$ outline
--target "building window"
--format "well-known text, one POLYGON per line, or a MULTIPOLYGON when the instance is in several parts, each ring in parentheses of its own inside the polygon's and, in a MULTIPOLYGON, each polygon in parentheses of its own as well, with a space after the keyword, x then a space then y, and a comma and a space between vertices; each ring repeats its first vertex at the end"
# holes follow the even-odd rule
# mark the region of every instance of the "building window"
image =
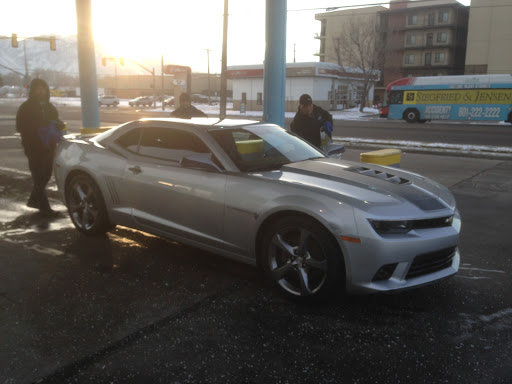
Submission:
POLYGON ((428 33, 427 36, 426 46, 429 47, 431 47, 433 44, 433 33, 428 33))
POLYGON ((415 60, 415 55, 413 54, 406 54, 405 57, 405 64, 414 64, 415 60))
POLYGON ((448 22, 449 18, 449 12, 447 11, 440 11, 438 17, 438 22, 440 23, 444 23, 448 22))
POLYGON ((418 21, 418 17, 417 14, 410 14, 412 15, 408 15, 408 20, 407 24, 410 25, 417 25, 418 21))
POLYGON ((263 104, 262 101, 263 99, 261 91, 260 93, 257 93, 257 105, 261 105, 263 104))
POLYGON ((406 36, 406 44, 409 45, 415 45, 416 43, 416 35, 411 34, 406 36))
POLYGON ((437 52, 439 53, 435 53, 435 57, 434 62, 440 64, 441 64, 445 63, 446 59, 446 53, 442 52, 437 52))
POLYGON ((242 93, 241 101, 242 103, 246 103, 247 101, 247 95, 244 91, 244 93, 242 93))
POLYGON ((433 26, 435 23, 435 13, 432 13, 428 14, 428 26, 433 26))
POLYGON ((445 32, 439 32, 437 35, 437 42, 440 43, 446 43, 447 41, 447 33, 445 32))
POLYGON ((431 64, 431 53, 429 52, 427 53, 425 53, 425 66, 430 66, 431 64))

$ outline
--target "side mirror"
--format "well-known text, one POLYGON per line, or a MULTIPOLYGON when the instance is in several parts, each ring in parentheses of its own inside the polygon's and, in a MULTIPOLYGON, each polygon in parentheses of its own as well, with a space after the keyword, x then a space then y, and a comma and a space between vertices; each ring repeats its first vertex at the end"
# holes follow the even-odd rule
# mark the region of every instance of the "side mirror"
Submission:
POLYGON ((340 144, 329 144, 328 148, 327 149, 327 154, 329 157, 336 158, 340 158, 342 153, 346 152, 345 151, 345 149, 344 145, 340 144))
POLYGON ((222 172, 222 169, 213 161, 211 153, 200 153, 194 154, 183 157, 180 161, 180 166, 184 168, 191 168, 203 170, 208 171, 222 172))

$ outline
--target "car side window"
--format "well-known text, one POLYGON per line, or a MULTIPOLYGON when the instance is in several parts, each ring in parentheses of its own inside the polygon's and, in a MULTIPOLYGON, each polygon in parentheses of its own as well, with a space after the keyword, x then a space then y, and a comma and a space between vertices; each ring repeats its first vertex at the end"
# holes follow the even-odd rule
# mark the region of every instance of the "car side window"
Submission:
POLYGON ((203 153, 210 153, 211 151, 201 139, 192 133, 182 130, 166 128, 148 127, 144 129, 139 149, 139 155, 166 160, 178 162, 185 156, 192 154, 203 153))
POLYGON ((114 141, 119 145, 130 152, 137 153, 140 140, 140 137, 142 132, 142 128, 135 128, 126 133, 114 141))

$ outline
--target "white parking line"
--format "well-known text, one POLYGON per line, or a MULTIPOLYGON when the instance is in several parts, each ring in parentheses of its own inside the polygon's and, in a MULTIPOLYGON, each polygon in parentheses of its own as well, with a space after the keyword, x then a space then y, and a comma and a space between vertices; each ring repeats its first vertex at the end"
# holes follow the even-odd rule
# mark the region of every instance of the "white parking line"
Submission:
POLYGON ((30 176, 31 174, 30 172, 17 169, 10 168, 4 167, 0 167, 0 171, 2 171, 14 173, 23 175, 30 176))

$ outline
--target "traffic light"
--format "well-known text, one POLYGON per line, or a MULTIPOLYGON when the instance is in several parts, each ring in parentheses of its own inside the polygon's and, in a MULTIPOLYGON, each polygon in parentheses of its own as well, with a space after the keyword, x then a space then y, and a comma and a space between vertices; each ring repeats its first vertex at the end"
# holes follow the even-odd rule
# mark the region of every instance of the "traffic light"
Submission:
POLYGON ((125 59, 124 58, 120 58, 120 65, 123 66, 125 65, 125 59))
POLYGON ((17 34, 13 33, 12 36, 12 47, 17 48, 18 46, 17 34))
POLYGON ((107 65, 107 59, 108 58, 104 57, 102 59, 102 65, 105 66, 107 65))
POLYGON ((57 50, 56 49, 56 40, 55 36, 50 36, 50 49, 53 51, 57 50))

